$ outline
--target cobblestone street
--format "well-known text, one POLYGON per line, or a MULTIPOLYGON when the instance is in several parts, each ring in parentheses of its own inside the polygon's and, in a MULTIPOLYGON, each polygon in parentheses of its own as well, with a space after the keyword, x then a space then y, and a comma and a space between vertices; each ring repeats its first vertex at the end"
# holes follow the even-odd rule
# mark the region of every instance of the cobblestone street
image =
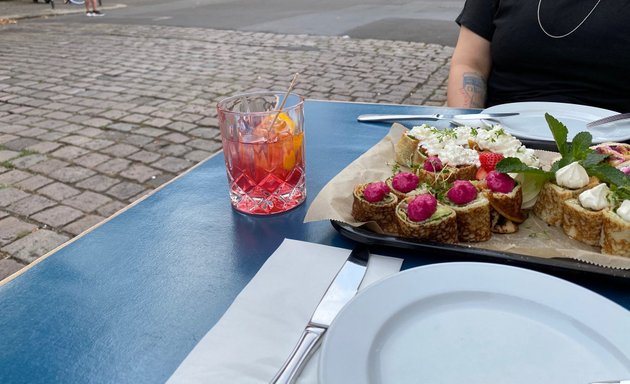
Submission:
POLYGON ((221 146, 214 106, 219 99, 237 92, 260 89, 286 89, 294 72, 300 72, 300 78, 295 91, 309 98, 367 102, 442 105, 446 100, 446 81, 452 47, 409 42, 241 32, 179 27, 20 22, 16 24, 0 26, 0 280, 108 217, 219 150, 221 146))

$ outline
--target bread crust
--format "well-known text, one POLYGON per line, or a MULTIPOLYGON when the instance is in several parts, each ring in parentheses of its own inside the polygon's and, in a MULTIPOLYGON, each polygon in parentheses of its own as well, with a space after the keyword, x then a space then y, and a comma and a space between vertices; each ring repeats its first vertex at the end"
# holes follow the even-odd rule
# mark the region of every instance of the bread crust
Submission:
POLYGON ((533 209, 534 214, 550 225, 557 226, 561 226, 563 217, 563 202, 569 199, 577 198, 580 193, 597 185, 600 181, 595 177, 591 177, 587 185, 578 189, 570 189, 564 188, 551 181, 547 181, 543 186, 539 194, 533 209))
POLYGON ((593 211, 582 207, 577 199, 569 199, 563 202, 563 212, 562 227, 566 235, 574 239, 593 246, 600 246, 603 216, 603 211, 593 211))
POLYGON ((408 133, 404 133, 401 138, 398 142, 395 147, 395 160, 398 164, 410 167, 414 164, 415 153, 420 141, 413 137, 408 135, 408 133))
POLYGON ((463 164, 465 165, 451 166, 445 166, 442 171, 434 172, 427 171, 420 167, 417 172, 421 182, 427 183, 433 185, 437 183, 446 183, 453 182, 456 180, 474 180, 477 169, 476 165, 472 164, 463 164))
POLYGON ((488 200, 484 196, 480 196, 475 200, 468 204, 461 206, 454 204, 450 205, 456 214, 458 237, 458 241, 463 242, 480 242, 489 240, 492 236, 490 215, 490 205, 488 200))
POLYGON ((438 203, 438 206, 445 207, 451 212, 438 220, 415 222, 409 219, 406 213, 406 207, 412 196, 398 203, 395 216, 398 223, 400 233, 402 236, 412 238, 418 240, 427 240, 445 243, 456 243, 458 238, 457 225, 457 221, 455 211, 448 207, 438 203))
POLYGON ((626 221, 614 212, 610 210, 605 210, 602 215, 602 237, 601 241, 602 249, 602 253, 627 257, 630 257, 630 222, 626 221))
POLYGON ((492 208, 502 216, 511 221, 517 224, 524 222, 527 217, 523 212, 521 208, 522 204, 522 189, 520 184, 517 184, 510 193, 493 192, 489 190, 485 190, 485 194, 492 208))
POLYGON ((394 193, 388 193, 391 197, 387 203, 372 203, 367 201, 363 196, 363 192, 368 184, 362 184, 355 187, 353 194, 352 216, 358 221, 364 222, 373 221, 377 223, 384 232, 392 234, 398 234, 398 223, 395 217, 395 210, 398 203, 398 199, 394 193))

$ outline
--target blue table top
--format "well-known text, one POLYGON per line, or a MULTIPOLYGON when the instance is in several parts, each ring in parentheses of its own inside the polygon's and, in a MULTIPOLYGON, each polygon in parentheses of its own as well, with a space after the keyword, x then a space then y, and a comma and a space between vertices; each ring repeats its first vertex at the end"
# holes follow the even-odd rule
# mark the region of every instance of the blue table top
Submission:
MULTIPOLYGON (((219 319, 242 289, 285 238, 291 238, 352 249, 354 244, 336 232, 329 222, 302 223, 308 207, 321 188, 340 171, 388 133, 389 124, 358 124, 355 117, 363 113, 445 113, 445 108, 307 101, 306 106, 306 139, 307 203, 287 213, 266 217, 247 216, 230 208, 223 156, 218 154, 131 208, 67 245, 0 287, 0 383, 101 382, 122 382, 147 383, 164 382, 201 338, 219 319)), ((630 286, 581 278, 574 281, 607 296, 630 309, 630 286)), ((436 255, 406 257, 405 268, 437 261, 436 255)), ((402 251, 384 249, 378 252, 405 257, 402 251)), ((450 110, 461 114, 466 110, 450 110)))

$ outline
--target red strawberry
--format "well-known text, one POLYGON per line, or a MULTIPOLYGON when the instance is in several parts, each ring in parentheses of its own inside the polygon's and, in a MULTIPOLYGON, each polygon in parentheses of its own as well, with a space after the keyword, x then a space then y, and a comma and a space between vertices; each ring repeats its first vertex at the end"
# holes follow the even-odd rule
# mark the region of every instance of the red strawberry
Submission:
POLYGON ((479 167, 476 173, 476 174, 475 178, 478 180, 483 180, 487 177, 485 176, 489 173, 482 167, 479 167))
POLYGON ((502 154, 490 152, 481 152, 479 155, 479 159, 482 168, 483 168, 488 172, 495 170, 497 163, 501 161, 504 157, 502 154))

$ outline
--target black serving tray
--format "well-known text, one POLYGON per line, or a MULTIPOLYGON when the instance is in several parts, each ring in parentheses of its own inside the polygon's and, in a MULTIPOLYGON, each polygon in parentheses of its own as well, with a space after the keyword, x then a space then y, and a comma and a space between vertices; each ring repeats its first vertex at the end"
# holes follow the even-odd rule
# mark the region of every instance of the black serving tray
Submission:
POLYGON ((630 285, 630 270, 608 268, 568 258, 543 258, 514 253, 489 250, 468 245, 448 244, 425 241, 419 242, 412 239, 376 233, 361 227, 355 227, 339 221, 331 220, 332 226, 342 235, 354 241, 371 246, 381 246, 416 251, 420 257, 421 252, 428 255, 439 256, 440 260, 447 261, 460 261, 464 260, 471 261, 492 262, 496 263, 523 267, 544 272, 554 272, 562 274, 568 273, 601 278, 618 280, 630 285))

